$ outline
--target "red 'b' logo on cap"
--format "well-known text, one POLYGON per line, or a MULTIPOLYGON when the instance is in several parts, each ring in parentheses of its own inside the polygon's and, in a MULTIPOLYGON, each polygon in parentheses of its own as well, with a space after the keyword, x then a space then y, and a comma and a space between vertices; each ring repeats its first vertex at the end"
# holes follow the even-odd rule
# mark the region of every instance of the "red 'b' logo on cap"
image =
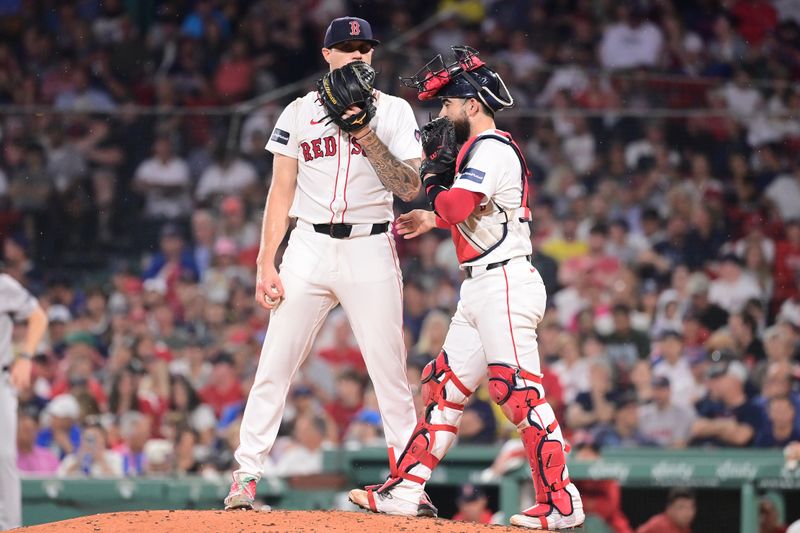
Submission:
POLYGON ((353 36, 360 35, 361 31, 360 24, 358 21, 350 21, 350 30, 351 28, 350 35, 353 36))

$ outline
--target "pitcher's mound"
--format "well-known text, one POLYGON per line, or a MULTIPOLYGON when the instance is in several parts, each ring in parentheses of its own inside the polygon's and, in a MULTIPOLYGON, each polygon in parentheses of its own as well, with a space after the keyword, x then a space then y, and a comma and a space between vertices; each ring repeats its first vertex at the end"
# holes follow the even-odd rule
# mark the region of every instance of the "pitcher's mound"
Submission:
POLYGON ((288 532, 311 533, 381 533, 398 531, 412 533, 429 531, 457 533, 510 532, 520 533, 527 530, 508 526, 495 526, 458 522, 442 519, 396 517, 362 512, 328 511, 273 511, 269 512, 247 511, 145 511, 112 513, 95 515, 13 530, 20 533, 42 533, 47 532, 70 533, 227 533, 281 533, 288 532))

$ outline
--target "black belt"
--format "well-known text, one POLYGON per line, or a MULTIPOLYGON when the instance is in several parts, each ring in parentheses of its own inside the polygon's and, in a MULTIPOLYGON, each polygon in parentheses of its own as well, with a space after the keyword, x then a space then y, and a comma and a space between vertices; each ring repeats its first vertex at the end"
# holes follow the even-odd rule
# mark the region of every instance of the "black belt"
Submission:
MULTIPOLYGON (((336 224, 313 224, 314 230, 318 233, 329 235, 331 237, 337 239, 344 239, 350 237, 353 225, 349 224, 338 223, 336 224)), ((375 235, 387 232, 389 228, 389 224, 388 221, 383 223, 377 223, 373 224, 369 235, 375 235)))
MULTIPOLYGON (((498 262, 489 264, 485 266, 485 270, 490 270, 498 268, 504 266, 510 262, 512 258, 510 258, 503 261, 498 262)), ((468 279, 472 277, 473 268, 474 267, 470 266, 465 267, 466 276, 468 279)), ((526 256, 526 259, 530 262, 531 260, 531 255, 526 256)))

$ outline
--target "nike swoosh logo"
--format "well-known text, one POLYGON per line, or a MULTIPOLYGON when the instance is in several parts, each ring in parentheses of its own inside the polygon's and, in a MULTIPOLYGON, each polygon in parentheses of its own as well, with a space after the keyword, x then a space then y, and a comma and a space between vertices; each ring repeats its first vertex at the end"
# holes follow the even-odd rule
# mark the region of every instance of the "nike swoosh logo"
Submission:
POLYGON ((322 120, 318 121, 316 121, 312 119, 310 122, 311 125, 317 125, 322 124, 323 121, 322 120))

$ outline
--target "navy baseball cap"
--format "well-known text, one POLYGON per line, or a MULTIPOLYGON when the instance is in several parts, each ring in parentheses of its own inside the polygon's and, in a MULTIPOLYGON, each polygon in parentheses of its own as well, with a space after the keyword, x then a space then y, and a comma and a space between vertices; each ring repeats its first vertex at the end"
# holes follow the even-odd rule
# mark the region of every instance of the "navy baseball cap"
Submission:
POLYGON ((333 20, 327 29, 324 40, 324 47, 329 48, 343 42, 356 40, 368 42, 374 45, 380 44, 380 42, 374 38, 370 24, 366 20, 355 17, 342 17, 333 20))

